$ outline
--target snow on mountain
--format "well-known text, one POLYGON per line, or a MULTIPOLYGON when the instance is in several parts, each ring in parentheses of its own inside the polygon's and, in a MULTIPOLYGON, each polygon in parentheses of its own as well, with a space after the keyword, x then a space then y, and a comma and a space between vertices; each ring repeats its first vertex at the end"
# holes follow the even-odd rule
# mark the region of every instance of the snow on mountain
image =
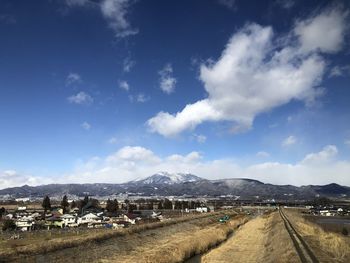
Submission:
POLYGON ((167 184, 167 185, 183 183, 188 182, 194 182, 203 180, 205 180, 197 176, 187 173, 176 173, 160 172, 144 179, 133 181, 134 183, 151 184, 167 184))

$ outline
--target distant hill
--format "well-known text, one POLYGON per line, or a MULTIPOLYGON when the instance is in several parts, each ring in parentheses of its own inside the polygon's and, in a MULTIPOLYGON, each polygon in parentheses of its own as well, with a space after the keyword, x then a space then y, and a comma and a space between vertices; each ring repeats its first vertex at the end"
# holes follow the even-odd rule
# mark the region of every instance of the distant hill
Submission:
POLYGON ((191 174, 177 173, 173 173, 173 174, 166 172, 160 172, 158 173, 141 180, 136 180, 129 183, 146 184, 150 185, 155 184, 164 184, 169 185, 182 183, 189 182, 194 182, 204 180, 204 179, 197 176, 191 174))
POLYGON ((213 180, 209 180, 190 174, 160 172, 149 177, 143 179, 131 181, 123 184, 107 184, 103 183, 87 184, 54 184, 35 186, 36 187, 25 185, 20 187, 8 188, 0 190, 0 196, 9 195, 14 198, 26 197, 61 196, 65 194, 78 196, 91 195, 106 196, 123 193, 138 195, 153 196, 214 196, 229 195, 238 199, 255 199, 255 198, 283 200, 302 199, 311 199, 317 196, 334 197, 350 197, 350 187, 342 186, 337 184, 319 185, 311 185, 298 187, 290 185, 280 185, 266 184, 256 180, 240 178, 213 180))

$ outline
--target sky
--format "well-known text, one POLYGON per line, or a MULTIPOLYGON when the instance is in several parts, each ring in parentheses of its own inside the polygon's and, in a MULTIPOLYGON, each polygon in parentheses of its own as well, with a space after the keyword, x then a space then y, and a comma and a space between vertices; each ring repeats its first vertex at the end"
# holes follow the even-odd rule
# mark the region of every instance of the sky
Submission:
POLYGON ((252 178, 266 183, 299 185, 337 183, 350 186, 350 58, 349 33, 350 5, 348 1, 318 1, 276 0, 272 1, 196 0, 187 1, 133 0, 1 0, 0 8, 0 189, 14 186, 56 183, 120 183, 149 176, 160 171, 190 173, 209 179, 232 178, 252 178))

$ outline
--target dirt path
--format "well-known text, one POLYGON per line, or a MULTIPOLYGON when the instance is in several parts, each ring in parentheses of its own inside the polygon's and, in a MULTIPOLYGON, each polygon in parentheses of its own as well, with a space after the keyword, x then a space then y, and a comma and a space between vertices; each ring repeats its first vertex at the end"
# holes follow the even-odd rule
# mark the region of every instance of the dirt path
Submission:
POLYGON ((273 214, 261 216, 247 223, 234 234, 232 238, 231 238, 221 246, 211 251, 202 257, 202 262, 208 263, 227 262, 235 262, 246 263, 250 262, 254 263, 259 262, 300 262, 294 248, 289 236, 278 213, 274 212, 273 214))
POLYGON ((350 262, 350 237, 346 237, 339 234, 334 233, 325 231, 319 226, 308 221, 304 219, 298 209, 285 209, 284 211, 298 232, 302 237, 321 263, 325 262, 332 262, 337 263, 350 262))

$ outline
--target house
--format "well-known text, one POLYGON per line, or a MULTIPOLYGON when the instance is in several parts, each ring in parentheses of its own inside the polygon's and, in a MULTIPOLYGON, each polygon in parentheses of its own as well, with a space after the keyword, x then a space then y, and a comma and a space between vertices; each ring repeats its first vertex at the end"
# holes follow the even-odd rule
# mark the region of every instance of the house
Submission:
POLYGON ((57 215, 62 215, 63 213, 63 208, 58 207, 53 209, 52 209, 51 213, 57 215))
POLYGON ((60 218, 62 217, 53 216, 47 219, 46 220, 45 225, 47 226, 48 230, 54 228, 63 228, 64 226, 64 221, 60 218))
POLYGON ((18 202, 26 202, 30 201, 30 198, 16 198, 15 201, 18 202))
POLYGON ((28 231, 32 230, 35 224, 35 223, 34 219, 30 216, 26 217, 22 217, 16 220, 15 222, 17 229, 21 230, 22 231, 28 231))
POLYGON ((27 209, 27 207, 25 206, 18 206, 17 210, 20 211, 26 211, 27 209))
POLYGON ((130 213, 128 213, 123 216, 124 221, 129 222, 131 224, 135 224, 138 219, 136 216, 130 213))
POLYGON ((68 214, 65 214, 60 217, 62 220, 65 227, 75 227, 79 225, 76 222, 76 217, 72 215, 68 214))
POLYGON ((150 218, 154 219, 158 219, 159 221, 163 221, 163 216, 161 212, 155 213, 157 212, 152 211, 152 213, 150 217, 150 218))
POLYGON ((82 224, 101 223, 102 221, 101 217, 98 216, 93 213, 89 213, 87 214, 86 214, 78 218, 77 222, 79 225, 82 224))
POLYGON ((202 213, 207 213, 208 212, 208 208, 206 207, 198 207, 197 206, 196 211, 202 213))
POLYGON ((35 220, 39 220, 40 219, 42 215, 38 212, 33 212, 31 215, 31 217, 35 220))
POLYGON ((326 209, 328 210, 320 210, 319 212, 321 216, 334 216, 334 213, 330 210, 326 209))

